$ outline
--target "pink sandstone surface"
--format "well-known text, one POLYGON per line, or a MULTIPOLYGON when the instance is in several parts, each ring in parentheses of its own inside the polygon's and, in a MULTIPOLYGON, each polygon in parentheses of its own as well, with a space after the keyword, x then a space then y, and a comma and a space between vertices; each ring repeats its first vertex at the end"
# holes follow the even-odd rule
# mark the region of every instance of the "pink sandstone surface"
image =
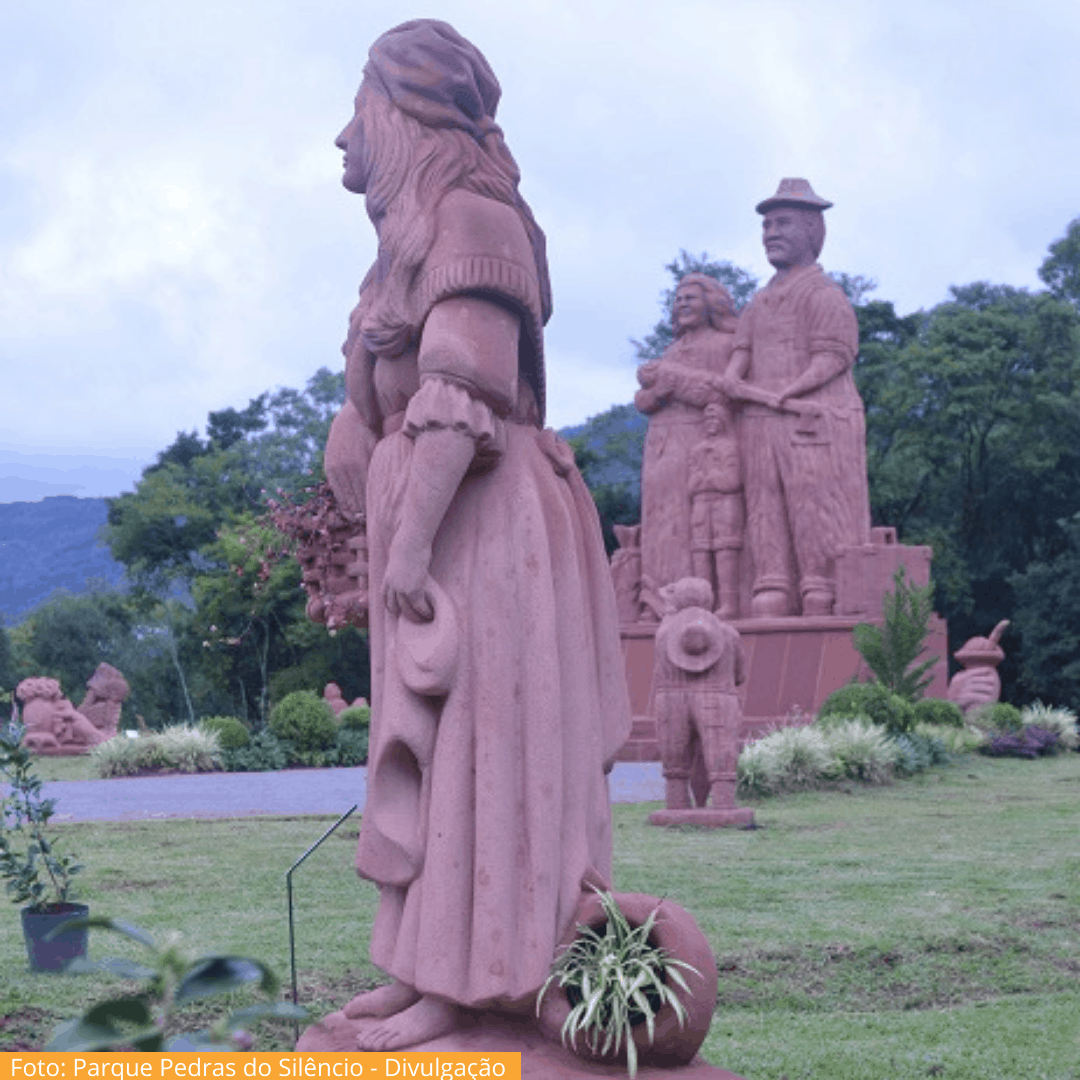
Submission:
POLYGON ((63 694, 58 680, 46 677, 31 677, 21 681, 16 688, 16 696, 23 705, 22 722, 25 728, 24 745, 33 752, 48 755, 68 755, 84 753, 106 740, 108 736, 97 728, 88 718, 79 712, 63 694))
POLYGON ((1001 681, 996 669, 1005 658, 1005 654, 999 643, 1002 634, 1009 624, 1009 620, 1002 620, 994 628, 989 637, 972 637, 953 656, 962 664, 962 670, 953 675, 948 688, 948 699, 952 701, 966 713, 983 706, 995 703, 1000 699, 1001 681))
POLYGON ((687 577, 660 589, 667 610, 656 633, 653 689, 659 742, 666 787, 666 810, 650 815, 650 822, 659 825, 694 824, 714 826, 751 824, 753 811, 735 807, 736 765, 741 743, 741 689, 746 680, 746 660, 739 632, 712 612, 713 592, 708 580, 687 577), (691 795, 691 779, 697 754, 701 756, 706 786, 699 801, 691 795))

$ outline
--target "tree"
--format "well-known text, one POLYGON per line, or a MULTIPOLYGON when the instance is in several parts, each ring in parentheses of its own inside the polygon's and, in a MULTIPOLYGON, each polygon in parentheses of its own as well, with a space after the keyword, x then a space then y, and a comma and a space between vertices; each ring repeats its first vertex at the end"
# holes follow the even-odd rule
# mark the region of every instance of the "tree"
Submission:
POLYGON ((1033 561, 1011 577, 1010 583, 1015 599, 1013 622, 1022 646, 1019 681, 1024 690, 1033 697, 1080 710, 1080 513, 1057 522, 1065 538, 1064 546, 1050 559, 1033 561))
POLYGON ((0 622, 0 691, 13 689, 15 682, 15 667, 13 651, 10 639, 5 627, 0 622))
POLYGON ((33 616, 33 638, 31 654, 41 673, 57 678, 68 697, 80 694, 87 680, 101 661, 119 662, 123 643, 130 634, 134 619, 123 594, 105 587, 103 582, 95 582, 87 593, 76 595, 59 592, 35 609, 33 616))
POLYGON ((664 267, 674 277, 674 285, 661 294, 661 303, 665 316, 642 341, 631 339, 636 351, 636 359, 643 361, 658 358, 674 339, 670 314, 679 282, 688 273, 702 273, 717 280, 726 287, 732 295, 735 311, 739 311, 750 299, 758 285, 757 279, 747 271, 735 266, 727 260, 711 260, 707 252, 695 257, 682 250, 675 259, 664 267))
POLYGON ((1051 294, 1055 297, 1080 307, 1080 216, 1069 223, 1065 235, 1050 245, 1049 253, 1038 271, 1040 279, 1046 284, 1051 294))
MULTIPOLYGON (((160 692, 154 703, 140 703, 150 717, 194 717, 198 713, 234 711, 260 720, 265 714, 271 678, 277 670, 298 664, 294 629, 307 621, 295 560, 289 560, 268 580, 262 580, 243 547, 256 534, 255 520, 272 494, 305 488, 321 473, 323 449, 331 422, 344 400, 344 376, 320 368, 302 391, 283 388, 254 397, 244 409, 226 408, 209 413, 205 437, 183 431, 145 472, 135 491, 110 500, 106 538, 114 557, 126 566, 140 618, 139 628, 148 663, 159 679, 160 692)), ((341 643, 314 653, 341 654, 341 643)), ((366 656, 361 666, 361 678, 366 680, 366 656)), ((329 641, 324 627, 314 629, 329 641)))
POLYGON ((273 698, 293 689, 321 689, 328 681, 336 681, 350 697, 370 695, 366 637, 353 627, 332 635, 306 618, 299 563, 292 553, 292 544, 264 518, 249 514, 221 530, 211 556, 228 567, 227 572, 201 575, 195 582, 195 622, 203 637, 204 663, 217 687, 228 689, 236 713, 260 725, 265 722, 273 698))
POLYGON ((579 428, 566 430, 579 468, 597 504, 606 549, 610 555, 618 545, 613 532, 614 524, 635 524, 641 519, 641 470, 644 440, 647 424, 646 418, 631 404, 612 408, 590 419, 579 428))
POLYGON ((188 592, 195 577, 211 569, 206 552, 215 543, 218 528, 263 505, 267 491, 300 489, 321 469, 322 454, 331 421, 344 400, 344 376, 322 368, 311 378, 303 392, 285 388, 253 398, 244 410, 224 409, 209 413, 206 441, 193 432, 180 434, 145 472, 135 491, 110 500, 106 538, 114 558, 123 563, 136 587, 169 596, 179 583, 188 592))
MULTIPOLYGON (((1012 578, 1034 560, 1056 557, 1067 540, 1058 520, 1080 510, 1080 404, 1075 393, 1080 372, 1080 313, 1049 294, 980 282, 951 289, 951 299, 925 314, 898 320, 890 306, 860 310, 861 329, 868 335, 856 373, 867 403, 868 451, 872 512, 877 523, 897 525, 905 543, 930 543, 934 549, 937 609, 948 619, 955 639, 981 634, 1013 612, 1012 578)), ((1010 651, 1001 673, 1006 687, 1015 686, 1019 657, 1010 651)))
POLYGON ((878 286, 876 280, 857 274, 850 274, 846 272, 830 272, 829 276, 841 287, 851 304, 856 307, 860 306, 865 295, 876 290, 878 286))
POLYGON ((890 691, 910 702, 920 700, 933 678, 928 672, 939 659, 935 656, 918 661, 927 650, 925 642, 930 632, 930 620, 933 615, 932 586, 920 587, 906 580, 905 568, 900 565, 894 576, 894 591, 885 593, 883 600, 883 624, 861 623, 854 627, 853 637, 856 648, 873 672, 878 682, 890 691))

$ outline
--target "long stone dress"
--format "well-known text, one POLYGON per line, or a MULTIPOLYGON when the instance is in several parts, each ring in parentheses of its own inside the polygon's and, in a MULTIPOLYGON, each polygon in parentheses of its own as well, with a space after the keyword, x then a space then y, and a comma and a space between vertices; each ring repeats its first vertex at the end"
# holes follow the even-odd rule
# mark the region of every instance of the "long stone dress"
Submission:
POLYGON ((367 482, 373 713, 368 792, 357 857, 357 872, 380 885, 381 900, 370 941, 375 965, 418 991, 469 1006, 525 999, 537 991, 549 973, 556 945, 571 923, 585 884, 610 881, 611 827, 605 772, 629 731, 629 711, 614 598, 594 504, 565 443, 539 426, 535 387, 542 384, 535 278, 521 273, 533 260, 516 211, 478 196, 451 193, 438 211, 438 239, 417 279, 433 304, 454 295, 478 295, 512 306, 522 320, 522 368, 508 381, 484 369, 418 371, 416 351, 392 358, 367 358, 359 411, 384 434, 374 447, 367 482), (380 602, 390 544, 399 523, 415 440, 427 429, 445 427, 469 434, 477 454, 435 537, 430 572, 450 610, 456 653, 448 693, 428 696, 409 688, 399 658, 404 627, 380 602))
POLYGON ((644 388, 635 395, 635 406, 649 416, 642 466, 642 580, 655 589, 692 575, 689 476, 691 451, 704 435, 703 410, 707 403, 719 400, 719 393, 694 376, 695 371, 717 375, 724 373, 734 344, 734 334, 705 327, 676 339, 657 362, 661 383, 669 382, 669 389, 644 388))

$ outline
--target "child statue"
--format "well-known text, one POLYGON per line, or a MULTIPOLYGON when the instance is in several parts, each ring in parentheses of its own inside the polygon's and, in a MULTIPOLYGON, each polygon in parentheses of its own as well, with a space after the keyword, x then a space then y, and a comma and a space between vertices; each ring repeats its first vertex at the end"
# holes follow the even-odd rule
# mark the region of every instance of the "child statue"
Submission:
POLYGON ((751 810, 735 808, 736 770, 742 713, 738 690, 746 679, 746 663, 740 634, 712 612, 713 594, 708 580, 686 577, 659 590, 667 611, 656 633, 654 680, 655 705, 665 781, 667 809, 650 815, 651 824, 749 825, 754 817, 751 810), (692 808, 689 785, 695 745, 700 745, 709 781, 709 807, 692 808))
POLYGON ((704 410, 705 437, 691 449, 689 464, 689 488, 691 504, 690 533, 692 567, 695 576, 713 583, 718 604, 717 613, 721 619, 735 619, 739 614, 738 576, 745 521, 742 488, 741 461, 738 444, 727 408, 721 403, 710 403, 704 410))

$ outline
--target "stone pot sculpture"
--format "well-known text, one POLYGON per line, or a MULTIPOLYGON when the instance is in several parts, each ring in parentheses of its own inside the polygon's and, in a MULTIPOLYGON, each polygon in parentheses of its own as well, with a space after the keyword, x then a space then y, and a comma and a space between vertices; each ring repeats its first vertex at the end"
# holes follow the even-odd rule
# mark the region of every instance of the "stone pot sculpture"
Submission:
MULTIPOLYGON (((644 1021, 634 1025, 633 1032, 640 1065, 672 1068, 689 1064, 697 1053, 707 1034, 717 997, 718 971, 710 946, 691 915, 674 902, 639 893, 617 893, 612 897, 632 927, 642 926, 654 911, 657 917, 649 940, 675 959, 683 961, 695 970, 682 972, 691 992, 678 991, 678 996, 688 1015, 685 1024, 681 1024, 672 1005, 663 1005, 656 1014, 655 1037, 650 1043, 644 1021)), ((544 994, 539 1013, 539 1029, 550 1041, 561 1041, 563 1024, 573 1008, 565 991, 553 982, 544 994)), ((559 948, 570 946, 584 925, 596 929, 604 925, 606 918, 599 896, 591 894, 583 898, 574 926, 563 938, 559 948)), ((607 1057, 591 1052, 583 1037, 578 1037, 570 1048, 586 1061, 626 1064, 626 1049, 607 1057)))

